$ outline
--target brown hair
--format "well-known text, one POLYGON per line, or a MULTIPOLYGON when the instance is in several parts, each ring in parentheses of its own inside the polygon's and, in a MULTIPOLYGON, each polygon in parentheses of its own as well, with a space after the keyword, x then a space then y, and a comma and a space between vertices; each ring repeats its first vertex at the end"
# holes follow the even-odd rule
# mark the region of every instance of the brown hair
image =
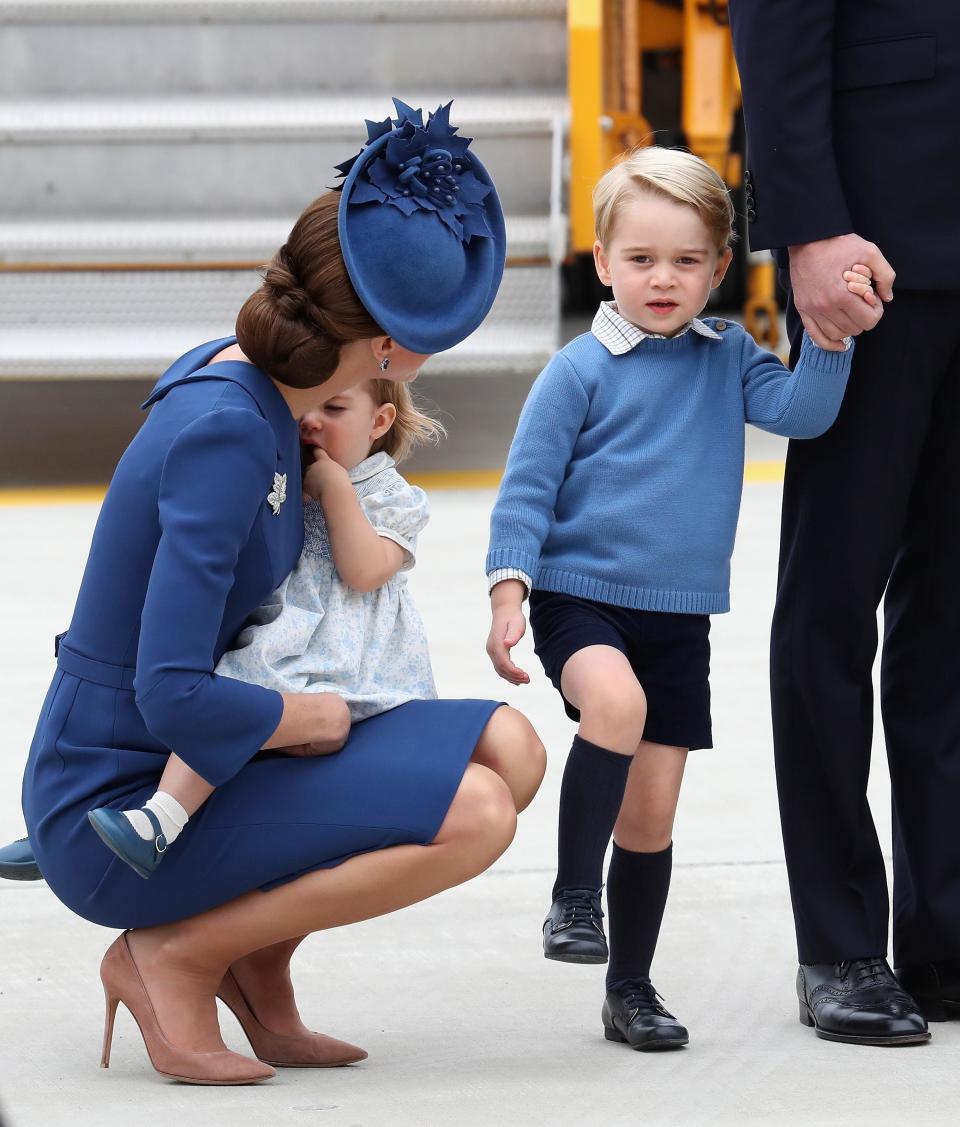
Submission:
POLYGON ((330 377, 338 366, 340 345, 359 339, 372 338, 384 333, 359 300, 347 274, 338 236, 339 192, 327 192, 311 203, 297 220, 287 240, 264 269, 262 286, 246 300, 237 318, 236 333, 241 350, 260 369, 279 382, 292 387, 307 388, 320 385, 330 377))
POLYGON ((726 185, 718 174, 700 158, 684 149, 644 146, 626 153, 600 179, 594 189, 593 200, 596 236, 600 243, 606 246, 613 233, 617 218, 625 203, 647 192, 692 207, 712 236, 717 251, 722 252, 736 237, 733 231, 734 211, 726 185))
POLYGON ((375 441, 370 450, 370 455, 383 451, 399 462, 408 457, 415 447, 428 443, 436 444, 446 436, 446 430, 442 423, 421 409, 415 401, 408 384, 387 379, 375 378, 361 386, 377 406, 387 403, 393 404, 396 409, 396 419, 388 431, 375 441))

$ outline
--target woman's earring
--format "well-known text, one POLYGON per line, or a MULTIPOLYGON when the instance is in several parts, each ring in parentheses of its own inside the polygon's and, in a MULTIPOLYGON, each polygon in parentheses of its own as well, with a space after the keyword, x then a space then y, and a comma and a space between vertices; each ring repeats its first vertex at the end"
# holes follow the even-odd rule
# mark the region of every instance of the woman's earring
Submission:
POLYGON ((384 357, 381 361, 379 366, 381 371, 385 371, 389 368, 390 362, 389 357, 384 357))

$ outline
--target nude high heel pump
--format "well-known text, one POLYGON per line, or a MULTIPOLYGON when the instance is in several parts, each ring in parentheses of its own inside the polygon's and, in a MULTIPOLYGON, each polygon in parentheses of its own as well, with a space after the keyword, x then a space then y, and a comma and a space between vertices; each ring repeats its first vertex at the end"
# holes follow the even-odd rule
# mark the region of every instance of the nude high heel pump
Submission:
POLYGON ((217 995, 231 1010, 243 1029, 257 1057, 269 1064, 282 1067, 335 1067, 347 1065, 366 1059, 368 1055, 364 1049, 319 1033, 293 1034, 274 1033, 262 1025, 253 1012, 233 973, 228 969, 222 981, 217 995))
POLYGON ((101 965, 101 976, 106 998, 106 1016, 101 1066, 109 1067, 112 1040, 116 1010, 122 1001, 138 1025, 150 1060, 156 1071, 172 1079, 192 1084, 219 1085, 234 1085, 258 1083, 276 1075, 272 1067, 230 1051, 190 1051, 176 1048, 164 1037, 153 1006, 131 953, 126 931, 108 948, 101 965))

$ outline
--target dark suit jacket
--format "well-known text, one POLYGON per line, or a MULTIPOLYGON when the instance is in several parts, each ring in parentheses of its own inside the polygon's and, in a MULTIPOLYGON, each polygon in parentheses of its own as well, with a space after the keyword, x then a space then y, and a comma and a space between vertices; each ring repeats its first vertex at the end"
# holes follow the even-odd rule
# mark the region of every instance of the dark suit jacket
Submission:
POLYGON ((755 249, 779 248, 853 231, 877 244, 897 272, 897 286, 915 289, 960 287, 960 0, 728 0, 735 50, 741 76, 748 141, 748 215, 751 246, 755 249))

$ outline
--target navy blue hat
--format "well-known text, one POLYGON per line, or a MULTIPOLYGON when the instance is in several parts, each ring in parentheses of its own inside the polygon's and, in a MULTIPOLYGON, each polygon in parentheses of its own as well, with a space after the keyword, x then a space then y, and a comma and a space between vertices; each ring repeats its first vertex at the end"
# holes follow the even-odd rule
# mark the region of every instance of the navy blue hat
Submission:
POLYGON ((497 193, 485 168, 468 149, 472 139, 456 136, 457 129, 449 124, 450 102, 431 113, 425 126, 422 113, 393 98, 399 118, 378 123, 367 121, 368 142, 358 155, 336 167, 344 178, 338 218, 339 236, 347 271, 362 304, 385 332, 409 351, 426 354, 444 351, 463 340, 478 327, 491 308, 502 277, 506 251, 504 219, 497 193))

